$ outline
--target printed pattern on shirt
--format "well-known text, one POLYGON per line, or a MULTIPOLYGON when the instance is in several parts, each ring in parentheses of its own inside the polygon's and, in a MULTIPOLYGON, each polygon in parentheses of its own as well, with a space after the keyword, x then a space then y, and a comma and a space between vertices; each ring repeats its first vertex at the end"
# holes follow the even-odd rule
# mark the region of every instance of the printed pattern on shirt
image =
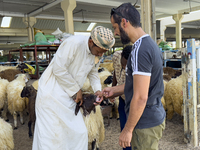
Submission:
MULTIPOLYGON (((113 55, 112 62, 113 60, 113 66, 115 71, 116 81, 117 79, 117 84, 120 85, 125 83, 125 73, 126 73, 125 69, 122 69, 121 62, 121 55, 122 51, 116 51, 113 55)), ((123 94, 122 98, 125 99, 125 97, 123 94)))

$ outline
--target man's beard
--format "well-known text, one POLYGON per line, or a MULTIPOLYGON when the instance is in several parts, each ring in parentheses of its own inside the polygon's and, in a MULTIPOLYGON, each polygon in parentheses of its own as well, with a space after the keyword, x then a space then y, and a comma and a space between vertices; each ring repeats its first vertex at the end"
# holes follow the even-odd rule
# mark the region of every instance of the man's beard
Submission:
POLYGON ((122 29, 121 25, 119 25, 120 35, 121 40, 122 44, 126 44, 130 43, 130 40, 127 34, 128 33, 124 33, 126 32, 122 29))

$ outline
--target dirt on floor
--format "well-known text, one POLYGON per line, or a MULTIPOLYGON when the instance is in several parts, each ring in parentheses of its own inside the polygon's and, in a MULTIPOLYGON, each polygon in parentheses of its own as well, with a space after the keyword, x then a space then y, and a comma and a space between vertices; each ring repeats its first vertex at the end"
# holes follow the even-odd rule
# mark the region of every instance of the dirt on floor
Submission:
MULTIPOLYGON (((200 146, 199 148, 191 148, 193 147, 184 143, 184 136, 182 119, 179 115, 175 115, 170 121, 166 121, 166 128, 164 131, 163 136, 159 143, 159 150, 200 150, 200 146)), ((120 126, 119 122, 120 121, 115 118, 111 119, 110 120, 110 126, 106 127, 105 128, 105 138, 104 142, 100 145, 100 150, 122 150, 118 144, 118 139, 120 132, 120 126)), ((21 125, 20 121, 18 116, 18 129, 17 129, 13 131, 14 137, 14 142, 15 146, 14 150, 31 150, 32 144, 32 139, 28 137, 28 118, 27 114, 24 113, 24 118, 25 124, 21 125)), ((13 127, 13 117, 9 114, 8 113, 9 122, 13 127)))

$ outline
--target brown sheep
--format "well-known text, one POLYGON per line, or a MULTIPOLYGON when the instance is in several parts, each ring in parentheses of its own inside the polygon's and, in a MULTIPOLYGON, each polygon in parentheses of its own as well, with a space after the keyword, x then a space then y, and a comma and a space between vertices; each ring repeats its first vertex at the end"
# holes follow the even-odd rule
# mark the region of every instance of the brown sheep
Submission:
POLYGON ((14 80, 16 75, 19 74, 21 74, 21 71, 17 69, 7 69, 5 70, 4 70, 0 72, 0 76, 2 79, 6 79, 10 82, 14 80))
POLYGON ((175 78, 181 75, 182 73, 182 71, 180 70, 176 70, 170 67, 163 67, 163 73, 168 75, 172 78, 175 78))
POLYGON ((28 124, 29 130, 29 136, 30 138, 33 134, 32 133, 31 126, 33 122, 33 131, 34 133, 35 119, 36 121, 35 108, 35 103, 37 92, 32 85, 28 86, 25 86, 22 91, 21 94, 22 99, 24 97, 30 98, 29 99, 28 108, 29 116, 29 120, 28 124))

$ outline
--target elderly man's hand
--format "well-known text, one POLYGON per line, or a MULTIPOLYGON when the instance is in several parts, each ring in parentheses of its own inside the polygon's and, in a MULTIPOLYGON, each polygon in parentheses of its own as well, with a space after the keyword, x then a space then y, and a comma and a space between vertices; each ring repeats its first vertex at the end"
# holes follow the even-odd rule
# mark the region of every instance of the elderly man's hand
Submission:
POLYGON ((81 106, 83 102, 82 95, 82 91, 80 90, 76 93, 76 97, 75 102, 78 103, 80 102, 80 105, 78 106, 81 106))

